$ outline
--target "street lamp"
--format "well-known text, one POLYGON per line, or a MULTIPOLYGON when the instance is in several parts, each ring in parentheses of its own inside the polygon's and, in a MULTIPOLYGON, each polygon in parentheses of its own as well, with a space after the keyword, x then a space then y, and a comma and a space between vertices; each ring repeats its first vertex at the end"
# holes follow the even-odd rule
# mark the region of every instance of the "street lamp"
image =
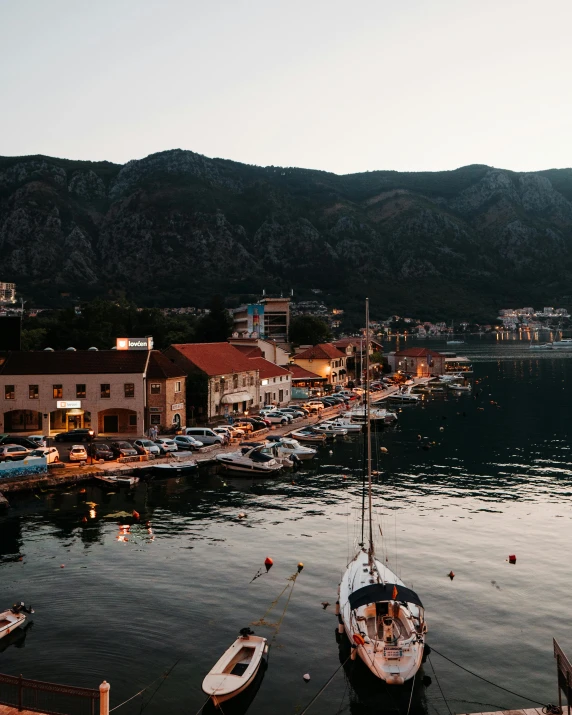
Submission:
POLYGON ((93 442, 94 430, 90 429, 88 433, 89 435, 89 449, 90 465, 94 464, 93 463, 93 442))

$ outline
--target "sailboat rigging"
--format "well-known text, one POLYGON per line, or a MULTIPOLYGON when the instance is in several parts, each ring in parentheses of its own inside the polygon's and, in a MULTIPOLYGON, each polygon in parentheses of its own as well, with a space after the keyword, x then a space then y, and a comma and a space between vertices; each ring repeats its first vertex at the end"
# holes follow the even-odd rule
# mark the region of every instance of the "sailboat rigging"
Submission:
POLYGON ((374 675, 389 684, 400 685, 413 678, 422 664, 427 628, 424 617, 424 607, 418 595, 404 584, 393 571, 376 559, 373 532, 372 463, 369 345, 369 299, 366 299, 366 379, 365 402, 366 424, 366 470, 367 476, 362 498, 361 542, 358 551, 348 565, 339 586, 339 610, 340 632, 345 631, 355 651, 374 675), (367 543, 365 540, 367 524, 367 543))

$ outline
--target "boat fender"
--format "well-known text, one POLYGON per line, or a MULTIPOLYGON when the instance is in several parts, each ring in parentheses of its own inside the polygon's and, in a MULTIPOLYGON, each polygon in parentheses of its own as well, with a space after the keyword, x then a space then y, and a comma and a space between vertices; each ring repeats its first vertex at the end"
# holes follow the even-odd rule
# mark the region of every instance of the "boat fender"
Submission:
POLYGON ((365 645, 365 641, 364 637, 360 634, 353 634, 353 639, 356 645, 365 645))
POLYGON ((351 652, 351 656, 350 656, 352 661, 356 660, 357 656, 358 653, 357 648, 354 647, 351 652))
POLYGON ((339 634, 343 634, 344 630, 343 624, 341 623, 338 624, 338 629, 337 629, 339 634))
POLYGON ((339 601, 337 601, 335 607, 335 615, 339 616, 340 612, 340 606, 339 601))
POLYGON ((380 450, 382 453, 386 454, 388 453, 388 449, 385 447, 381 447, 380 450))

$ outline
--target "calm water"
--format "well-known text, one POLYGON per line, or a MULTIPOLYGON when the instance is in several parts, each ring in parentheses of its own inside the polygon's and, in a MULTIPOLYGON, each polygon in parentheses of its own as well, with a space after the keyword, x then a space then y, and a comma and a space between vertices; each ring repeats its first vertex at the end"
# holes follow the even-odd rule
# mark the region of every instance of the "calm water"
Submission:
MULTIPOLYGON (((6 606, 21 598, 36 608, 32 624, 21 643, 0 648, 0 672, 94 687, 104 678, 110 681, 113 707, 177 664, 144 711, 148 713, 196 713, 204 701, 200 681, 241 628, 262 617, 301 561, 306 565, 296 584, 259 690, 248 711, 251 715, 299 713, 347 655, 336 641, 333 610, 337 585, 356 536, 355 513, 360 500, 360 441, 354 438, 325 447, 311 467, 269 483, 223 478, 208 470, 199 476, 158 482, 109 495, 97 487, 46 492, 12 500, 13 508, 0 518, 0 602, 6 606), (134 527, 128 541, 118 540, 120 523, 131 523, 134 508, 150 523, 153 535, 142 525, 134 527), (269 573, 251 582, 268 554, 275 560, 269 573)), ((401 411, 399 429, 376 435, 376 509, 385 538, 378 551, 426 603, 430 644, 452 659, 505 686, 543 702, 556 699, 552 636, 572 655, 572 508, 571 410, 572 354, 530 353, 525 344, 475 340, 456 349, 474 359, 477 396, 435 397, 401 411), (430 450, 420 449, 419 435, 434 443, 430 450), (516 566, 506 559, 516 553, 516 566)), ((311 709, 311 714, 407 712, 409 693, 376 685, 359 662, 341 671, 311 709)), ((435 654, 430 658, 453 713, 473 712, 534 705, 470 677, 435 654)), ((415 689, 411 713, 448 712, 429 662, 423 670, 433 683, 415 689)), ((286 593, 265 620, 276 623, 282 614, 286 593)), ((141 696, 117 712, 140 713, 141 696)), ((260 626, 254 630, 271 638, 274 630, 260 626)), ((445 345, 425 340, 424 344, 439 348, 445 345)))

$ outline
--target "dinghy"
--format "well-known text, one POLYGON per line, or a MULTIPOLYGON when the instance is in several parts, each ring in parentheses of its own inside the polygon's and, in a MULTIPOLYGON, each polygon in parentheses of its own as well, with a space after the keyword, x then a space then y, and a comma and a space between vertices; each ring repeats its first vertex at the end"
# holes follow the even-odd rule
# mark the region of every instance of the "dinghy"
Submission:
POLYGON ((34 613, 33 609, 26 607, 23 601, 19 604, 14 604, 12 608, 0 613, 0 639, 8 635, 15 630, 23 625, 26 620, 26 614, 34 613))
POLYGON ((203 692, 211 697, 213 703, 217 708, 222 703, 234 697, 245 690, 254 680, 262 662, 264 656, 268 651, 267 639, 255 635, 248 627, 240 631, 240 635, 216 663, 204 679, 202 686, 203 692))
POLYGON ((106 485, 115 487, 120 486, 127 486, 132 487, 136 485, 139 481, 139 477, 135 477, 123 475, 96 475, 95 479, 106 484, 106 485))

